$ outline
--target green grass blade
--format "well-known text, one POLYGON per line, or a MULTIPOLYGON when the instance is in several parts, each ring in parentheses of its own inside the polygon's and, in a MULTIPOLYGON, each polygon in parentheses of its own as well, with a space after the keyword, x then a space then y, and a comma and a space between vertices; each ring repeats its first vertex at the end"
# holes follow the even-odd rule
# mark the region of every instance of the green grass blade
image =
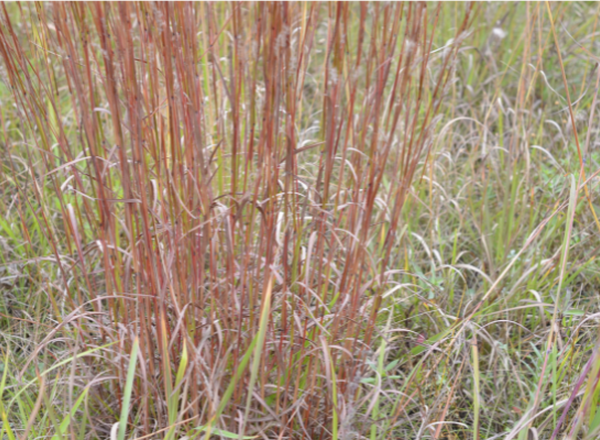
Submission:
POLYGON ((139 348, 139 339, 136 337, 134 341, 131 353, 123 398, 118 434, 117 439, 120 440, 124 440, 126 434, 127 422, 129 415, 131 401, 131 397, 135 375, 137 359, 139 348))

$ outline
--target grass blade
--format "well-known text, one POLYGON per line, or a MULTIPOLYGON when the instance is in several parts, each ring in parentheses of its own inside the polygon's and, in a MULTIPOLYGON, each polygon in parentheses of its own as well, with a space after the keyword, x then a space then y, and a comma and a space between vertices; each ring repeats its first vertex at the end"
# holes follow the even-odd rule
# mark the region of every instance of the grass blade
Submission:
POLYGON ((139 348, 139 340, 136 336, 134 340, 130 356, 129 364, 123 398, 120 418, 119 421, 119 426, 117 440, 125 440, 127 429, 127 423, 129 416, 132 392, 135 377, 137 360, 139 348))

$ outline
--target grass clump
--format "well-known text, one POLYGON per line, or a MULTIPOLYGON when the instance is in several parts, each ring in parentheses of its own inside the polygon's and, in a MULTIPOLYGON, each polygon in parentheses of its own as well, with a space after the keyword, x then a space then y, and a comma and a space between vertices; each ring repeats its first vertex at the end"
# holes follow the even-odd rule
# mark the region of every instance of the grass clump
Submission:
POLYGON ((339 3, 48 3, 3 5, 0 17, 1 215, 0 330, 4 342, 0 389, 0 439, 118 439, 267 438, 289 439, 486 438, 595 438, 598 432, 597 261, 598 243, 596 117, 599 71, 595 63, 597 12, 595 4, 339 3))
POLYGON ((8 185, 15 199, 8 210, 19 214, 20 223, 9 228, 24 239, 21 261, 44 258, 29 269, 33 290, 21 293, 39 304, 33 321, 55 320, 50 333, 37 335, 37 346, 20 368, 23 375, 42 354, 59 349, 62 356, 109 345, 95 356, 71 364, 69 396, 92 374, 100 375, 85 397, 89 425, 105 433, 112 421, 119 420, 118 439, 161 431, 170 440, 196 424, 207 433, 261 434, 270 437, 337 438, 366 424, 355 415, 367 395, 358 385, 365 372, 384 292, 399 275, 392 269, 400 215, 413 177, 427 152, 461 37, 465 34, 471 7, 458 8, 455 40, 434 53, 440 42, 435 33, 443 7, 417 4, 95 4, 13 5, 5 7, 1 33, 5 98, 12 103, 6 116, 17 126, 6 137, 8 185))

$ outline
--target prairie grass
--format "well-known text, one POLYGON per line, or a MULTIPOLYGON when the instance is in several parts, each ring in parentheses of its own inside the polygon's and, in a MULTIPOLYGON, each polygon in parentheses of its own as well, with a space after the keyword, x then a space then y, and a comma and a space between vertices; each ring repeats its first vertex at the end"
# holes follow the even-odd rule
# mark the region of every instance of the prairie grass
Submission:
POLYGON ((2 338, 0 396, 0 439, 140 439, 249 438, 280 439, 464 439, 597 438, 600 431, 598 319, 598 172, 596 108, 600 75, 597 57, 598 5, 585 3, 438 3, 25 3, 3 4, 0 13, 0 146, 0 334, 2 338))

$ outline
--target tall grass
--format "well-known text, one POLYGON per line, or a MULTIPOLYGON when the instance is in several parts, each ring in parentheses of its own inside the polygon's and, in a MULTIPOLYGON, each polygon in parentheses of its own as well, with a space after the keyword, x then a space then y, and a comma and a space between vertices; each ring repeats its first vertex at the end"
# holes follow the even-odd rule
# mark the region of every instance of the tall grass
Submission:
MULTIPOLYGON (((20 251, 15 261, 26 265, 20 287, 31 284, 31 321, 51 320, 31 336, 38 344, 20 367, 20 378, 35 369, 57 438, 106 438, 117 421, 118 438, 233 437, 345 439, 358 434, 387 438, 407 405, 404 392, 392 407, 382 404, 381 380, 392 367, 384 366, 387 342, 378 332, 397 317, 385 299, 405 280, 405 256, 400 245, 407 235, 403 213, 415 178, 426 183, 426 166, 443 102, 449 95, 457 54, 472 17, 470 5, 370 3, 71 3, 3 4, 0 35, 4 97, 10 88, 10 105, 2 110, 4 152, 2 176, 15 192, 1 206, 18 217, 18 225, 1 224, 20 251), (45 390, 43 381, 50 363, 64 360, 70 367, 63 404, 75 411, 84 401, 83 420, 78 428, 51 412, 60 390, 45 390), (64 359, 50 360, 51 347, 61 347, 64 359), (374 370, 379 378, 374 388, 366 385, 374 370), (384 408, 392 416, 380 418, 384 408)), ((9 406, 29 404, 13 398, 9 406)), ((6 417, 4 432, 12 432, 6 417)))
POLYGON ((198 439, 202 438, 333 439, 596 439, 600 430, 599 248, 598 189, 600 170, 598 104, 599 8, 594 3, 487 3, 471 7, 463 3, 423 4, 215 3, 177 4, 4 4, 0 17, 0 439, 198 439))

